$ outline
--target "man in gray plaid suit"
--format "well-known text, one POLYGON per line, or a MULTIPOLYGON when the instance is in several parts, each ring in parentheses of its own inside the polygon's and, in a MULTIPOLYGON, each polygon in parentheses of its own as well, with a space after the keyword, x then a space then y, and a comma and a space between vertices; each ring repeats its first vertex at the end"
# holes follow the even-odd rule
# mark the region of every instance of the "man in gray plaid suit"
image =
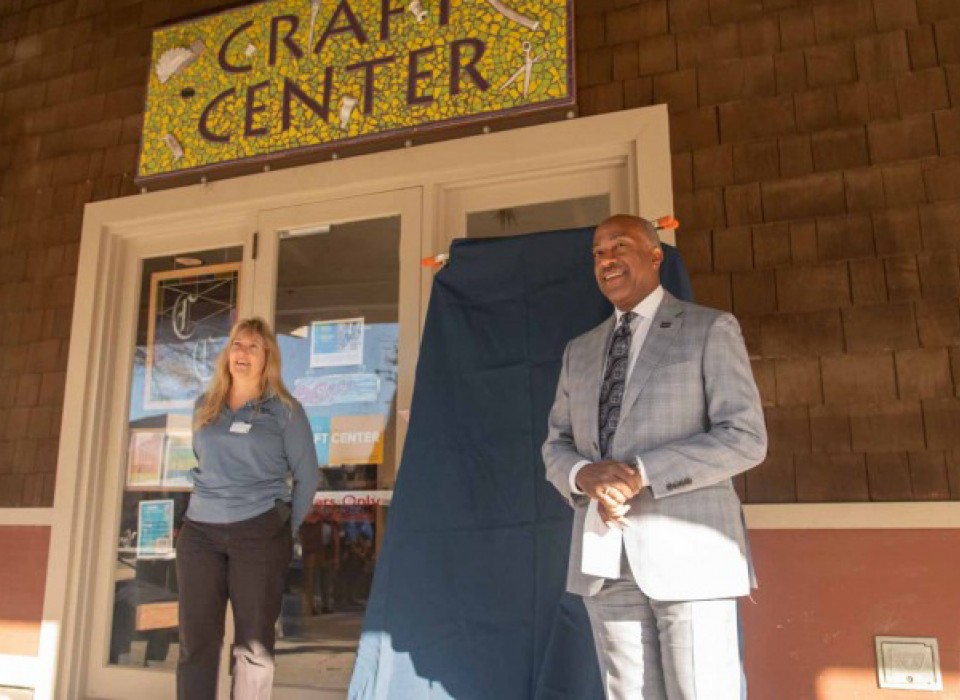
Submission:
POLYGON ((615 315, 567 345, 543 451, 548 479, 575 510, 567 583, 568 590, 583 597, 591 622, 607 700, 741 700, 736 600, 756 586, 741 509, 730 478, 762 462, 766 452, 766 434, 761 405, 738 323, 731 314, 677 300, 659 286, 659 267, 664 258, 655 227, 641 218, 621 215, 608 218, 595 230, 593 252, 598 288, 615 306, 615 315))

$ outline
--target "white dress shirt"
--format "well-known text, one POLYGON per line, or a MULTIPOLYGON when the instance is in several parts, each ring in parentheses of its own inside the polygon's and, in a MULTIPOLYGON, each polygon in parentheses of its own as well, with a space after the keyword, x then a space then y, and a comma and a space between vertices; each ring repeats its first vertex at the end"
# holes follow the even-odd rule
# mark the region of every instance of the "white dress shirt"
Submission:
MULTIPOLYGON (((625 387, 629 382, 635 364, 648 333, 655 315, 662 301, 664 293, 662 286, 658 287, 637 304, 632 310, 637 315, 631 322, 631 341, 627 374, 625 380, 625 387)), ((569 481, 572 494, 582 494, 576 483, 576 477, 582 468, 591 463, 587 460, 583 460, 574 466, 570 473, 569 481)), ((648 482, 642 460, 637 455, 635 464, 645 485, 648 482)), ((619 324, 622 317, 625 312, 615 309, 615 328, 619 324)), ((598 381, 602 381, 602 374, 598 381)))
MULTIPOLYGON (((600 517, 598 501, 590 500, 584 525, 580 567, 584 573, 605 578, 616 579, 620 576, 623 534, 620 527, 607 526, 600 517)), ((659 286, 632 309, 636 316, 631 322, 631 341, 625 385, 629 382, 635 364, 664 295, 663 288, 659 286)), ((583 494, 576 484, 576 477, 581 469, 591 463, 587 460, 582 460, 570 472, 570 486, 572 493, 583 494)), ((640 475, 642 484, 646 485, 648 481, 642 460, 639 456, 635 456, 635 465, 640 475)), ((617 309, 615 313, 615 320, 618 325, 624 313, 617 309)))

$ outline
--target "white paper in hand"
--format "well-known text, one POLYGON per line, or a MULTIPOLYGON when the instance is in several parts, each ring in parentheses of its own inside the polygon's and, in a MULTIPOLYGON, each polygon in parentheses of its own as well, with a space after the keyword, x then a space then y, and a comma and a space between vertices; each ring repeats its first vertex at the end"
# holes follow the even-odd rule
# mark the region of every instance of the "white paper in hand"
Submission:
POLYGON ((597 500, 591 500, 586 515, 583 535, 582 550, 581 571, 586 574, 599 577, 617 579, 620 574, 620 560, 622 548, 622 531, 617 527, 608 527, 600 517, 597 500))

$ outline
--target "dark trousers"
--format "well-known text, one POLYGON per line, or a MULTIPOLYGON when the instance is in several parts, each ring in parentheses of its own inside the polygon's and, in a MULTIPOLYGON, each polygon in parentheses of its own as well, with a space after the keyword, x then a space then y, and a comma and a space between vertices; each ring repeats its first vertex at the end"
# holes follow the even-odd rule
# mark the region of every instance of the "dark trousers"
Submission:
POLYGON ((177 669, 177 700, 216 700, 218 668, 224 633, 226 602, 230 600, 235 620, 232 697, 236 700, 267 700, 270 696, 274 671, 275 624, 280 613, 285 580, 292 555, 292 535, 289 521, 274 508, 262 515, 242 522, 226 524, 199 523, 185 519, 178 538, 176 567, 179 590, 179 614, 180 654, 177 669))
POLYGON ((319 582, 319 592, 321 611, 325 613, 332 612, 333 594, 335 571, 329 557, 325 558, 323 554, 317 553, 304 554, 303 561, 303 592, 304 614, 313 616, 317 613, 315 599, 319 582))

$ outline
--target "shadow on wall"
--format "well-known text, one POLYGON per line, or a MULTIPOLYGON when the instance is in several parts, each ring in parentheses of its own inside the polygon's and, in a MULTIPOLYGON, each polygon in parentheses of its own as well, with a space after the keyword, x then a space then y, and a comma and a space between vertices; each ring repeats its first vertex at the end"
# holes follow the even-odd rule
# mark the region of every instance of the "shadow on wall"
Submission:
POLYGON ((956 623, 960 604, 960 557, 960 530, 769 530, 750 533, 760 586, 752 604, 748 599, 741 605, 744 627, 746 668, 751 698, 760 700, 922 700, 933 697, 960 700, 960 626, 956 623), (875 635, 937 637, 944 685, 943 693, 878 689, 874 641, 875 635))

